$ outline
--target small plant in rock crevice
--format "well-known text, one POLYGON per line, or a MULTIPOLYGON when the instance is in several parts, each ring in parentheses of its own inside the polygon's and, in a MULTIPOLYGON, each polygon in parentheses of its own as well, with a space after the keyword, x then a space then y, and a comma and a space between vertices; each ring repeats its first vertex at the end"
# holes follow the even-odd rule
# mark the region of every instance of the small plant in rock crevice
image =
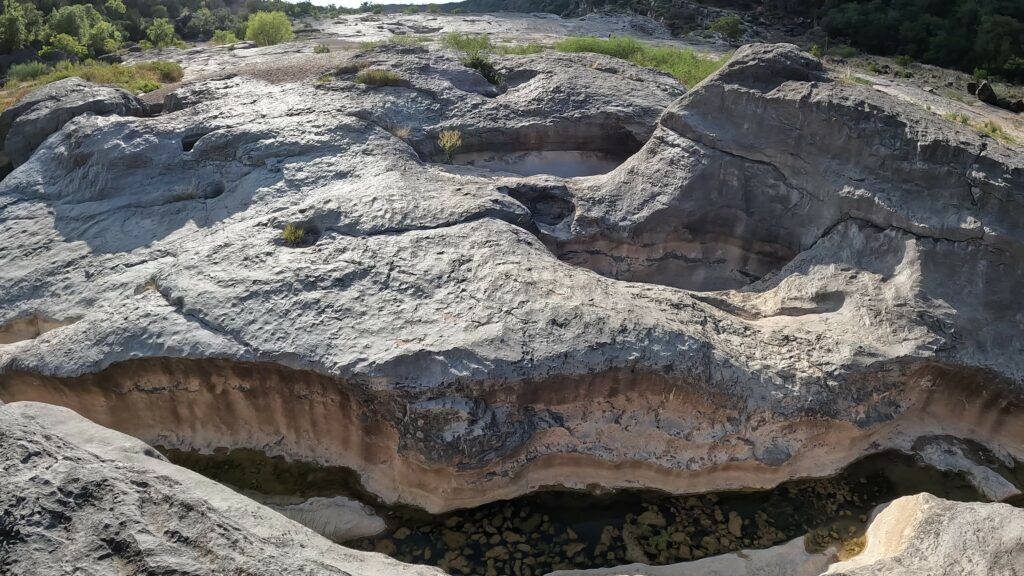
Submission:
POLYGON ((305 231, 302 227, 292 223, 288 223, 282 231, 282 238, 287 245, 294 247, 299 245, 305 240, 305 231))
POLYGON ((463 58, 460 62, 465 66, 477 70, 490 84, 497 86, 501 86, 504 82, 504 78, 489 59, 483 53, 476 53, 463 58))
POLYGON ((444 130, 440 132, 437 143, 445 154, 447 162, 450 164, 456 151, 462 146, 462 134, 457 130, 444 130))
POLYGON ((330 53, 331 51, 329 47, 325 44, 322 43, 315 45, 313 53, 317 54, 321 54, 330 53))
POLYGON ((372 86, 397 86, 404 85, 405 81, 396 73, 392 71, 383 69, 372 69, 368 68, 360 71, 356 76, 354 82, 372 86))

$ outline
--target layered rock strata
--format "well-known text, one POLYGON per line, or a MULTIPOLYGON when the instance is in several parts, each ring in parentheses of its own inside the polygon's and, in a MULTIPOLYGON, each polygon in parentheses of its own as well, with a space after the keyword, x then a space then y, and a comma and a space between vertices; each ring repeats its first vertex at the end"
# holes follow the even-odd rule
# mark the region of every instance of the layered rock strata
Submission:
POLYGON ((188 450, 250 448, 292 459, 353 468, 374 495, 436 511, 476 505, 550 486, 585 488, 653 487, 679 493, 772 486, 794 477, 829 475, 861 456, 892 448, 909 451, 922 439, 941 435, 978 441, 1011 465, 1024 458, 1020 314, 1024 169, 1019 153, 883 94, 837 81, 792 45, 751 45, 686 95, 672 79, 604 56, 547 54, 496 59, 507 85, 496 88, 449 53, 402 47, 375 48, 324 81, 272 85, 242 75, 194 83, 177 94, 182 109, 153 118, 79 116, 43 143, 27 162, 0 183, 0 327, 23 336, 0 346, 0 398, 39 400, 69 406, 99 423, 163 446, 188 450), (640 150, 609 174, 584 178, 524 177, 438 163, 437 132, 461 129, 467 150, 594 150, 621 141, 640 150), (353 81, 366 66, 390 68, 405 80, 402 86, 370 87, 353 81), (50 331, 8 329, 31 316, 62 324, 50 331), (297 247, 284 243, 280 231, 291 222, 307 232, 297 247))

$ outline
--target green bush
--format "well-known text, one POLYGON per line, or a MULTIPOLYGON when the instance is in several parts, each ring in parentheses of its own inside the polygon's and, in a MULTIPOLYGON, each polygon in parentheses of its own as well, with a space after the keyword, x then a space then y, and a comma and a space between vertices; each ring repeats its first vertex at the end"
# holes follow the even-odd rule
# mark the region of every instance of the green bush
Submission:
POLYGON ((895 57, 895 61, 898 66, 905 68, 909 66, 914 60, 909 56, 902 55, 895 57))
POLYGON ((330 53, 331 51, 329 47, 325 44, 321 43, 314 46, 314 54, 321 54, 330 53))
POLYGON ((429 4, 427 8, 427 12, 431 14, 439 14, 441 11, 439 6, 435 4, 429 4))
POLYGON ((128 82, 125 86, 126 90, 135 94, 148 93, 156 90, 161 87, 161 83, 147 79, 139 79, 128 82))
POLYGON ((615 37, 608 39, 602 39, 590 37, 571 37, 556 43, 554 47, 559 52, 589 52, 603 54, 630 61, 641 66, 653 68, 669 73, 686 86, 691 87, 719 69, 730 58, 728 54, 718 58, 704 58, 692 50, 666 47, 654 47, 646 45, 630 37, 615 37))
POLYGON ((237 43, 238 39, 234 32, 225 30, 215 30, 212 37, 212 43, 215 45, 227 45, 237 43))
POLYGON ((47 55, 53 51, 59 51, 69 56, 80 58, 84 58, 88 53, 86 47, 79 43, 75 37, 67 34, 61 33, 52 36, 47 46, 43 51, 43 55, 47 55))
POLYGON ((711 22, 708 29, 719 34, 731 41, 736 41, 742 36, 743 32, 742 20, 737 15, 730 15, 720 17, 711 22))
POLYGON ((25 63, 12 65, 8 70, 7 77, 9 82, 24 82, 33 80, 42 76, 49 72, 49 67, 45 64, 41 62, 29 62, 25 63))
POLYGON ((159 49, 176 44, 176 38, 173 25, 168 19, 155 19, 146 30, 146 35, 147 39, 154 48, 159 49))
POLYGON ((447 162, 451 163, 455 153, 462 145, 462 134, 457 130, 444 130, 440 132, 438 139, 438 145, 445 154, 447 162))
POLYGON ((257 12, 249 17, 246 26, 246 39, 254 42, 259 46, 266 46, 278 44, 292 39, 294 35, 289 18, 282 12, 257 12))
POLYGON ((288 223, 282 231, 282 237, 285 243, 290 246, 296 246, 302 243, 305 237, 305 230, 301 227, 292 223, 288 223))
POLYGON ((820 59, 824 55, 823 51, 819 45, 815 43, 816 44, 812 44, 809 50, 809 53, 816 58, 820 59))
POLYGON ((407 15, 411 15, 418 14, 419 10, 414 6, 408 6, 402 10, 402 13, 407 15))
POLYGON ((500 85, 504 83, 503 77, 484 54, 477 52, 464 57, 461 61, 464 66, 475 69, 490 83, 494 85, 500 85))
POLYGON ((355 76, 354 81, 362 84, 374 86, 395 86, 404 85, 405 81, 396 73, 390 70, 378 69, 363 69, 355 76))
POLYGON ((114 25, 109 22, 103 21, 92 27, 89 31, 86 44, 90 53, 95 56, 116 52, 120 47, 123 41, 121 33, 114 25))
POLYGON ((463 52, 470 56, 490 50, 491 46, 490 38, 487 34, 477 35, 464 34, 456 32, 446 34, 442 40, 442 45, 451 49, 463 52))

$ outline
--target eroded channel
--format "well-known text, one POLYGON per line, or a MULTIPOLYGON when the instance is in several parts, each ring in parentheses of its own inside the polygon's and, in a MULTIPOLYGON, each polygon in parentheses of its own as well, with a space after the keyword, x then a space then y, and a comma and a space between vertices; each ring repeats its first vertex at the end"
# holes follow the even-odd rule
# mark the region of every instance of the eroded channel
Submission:
POLYGON ((384 531, 371 537, 337 539, 348 547, 385 553, 405 562, 436 565, 454 574, 481 575, 495 574, 540 575, 557 569, 582 569, 614 566, 634 562, 661 565, 691 560, 743 549, 766 548, 808 533, 807 546, 812 551, 857 540, 873 507, 901 496, 925 492, 952 500, 981 501, 985 499, 961 473, 945 472, 920 464, 916 457, 898 452, 882 452, 849 465, 841 474, 831 478, 790 481, 770 490, 679 495, 649 490, 631 490, 599 494, 551 489, 512 499, 441 514, 430 514, 414 507, 385 505, 362 489, 355 474, 342 468, 328 468, 267 457, 254 450, 224 450, 209 454, 162 449, 170 460, 251 495, 310 497, 348 496, 365 504, 387 523, 384 531))

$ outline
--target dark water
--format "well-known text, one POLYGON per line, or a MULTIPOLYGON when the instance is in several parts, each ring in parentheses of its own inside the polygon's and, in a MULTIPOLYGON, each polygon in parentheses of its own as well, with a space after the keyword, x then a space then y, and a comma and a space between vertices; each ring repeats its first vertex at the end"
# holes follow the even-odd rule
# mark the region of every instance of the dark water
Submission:
POLYGON ((851 465, 835 478, 791 481, 770 490, 677 496, 649 490, 597 495, 568 491, 543 492, 434 516, 415 508, 383 506, 363 491, 350 471, 289 462, 244 449, 212 455, 164 451, 171 460, 231 486, 268 494, 290 494, 304 497, 346 495, 370 504, 389 526, 381 535, 346 542, 346 547, 383 552, 406 562, 438 565, 455 574, 514 574, 532 576, 558 569, 607 567, 632 562, 667 564, 748 548, 765 548, 810 532, 808 547, 815 550, 858 536, 872 507, 900 496, 928 492, 951 500, 976 501, 985 500, 960 474, 943 472, 918 464, 912 456, 893 452, 874 455, 851 465))

